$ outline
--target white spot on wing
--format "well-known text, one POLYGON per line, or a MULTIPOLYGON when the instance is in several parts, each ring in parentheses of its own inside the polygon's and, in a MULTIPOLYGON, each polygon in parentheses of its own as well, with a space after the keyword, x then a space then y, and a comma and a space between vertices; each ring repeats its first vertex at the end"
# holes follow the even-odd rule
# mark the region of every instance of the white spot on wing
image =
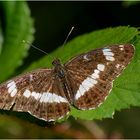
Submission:
POLYGON ((100 72, 100 71, 96 69, 93 71, 97 74, 101 73, 100 72))
POLYGON ((82 83, 79 88, 76 94, 75 98, 76 100, 82 96, 82 94, 83 96, 85 92, 86 92, 92 87, 96 84, 97 84, 97 80, 87 77, 82 83))
POLYGON ((81 84, 76 94, 75 98, 76 100, 82 96, 82 94, 83 96, 86 91, 82 85, 81 84))
POLYGON ((76 101, 78 99, 86 93, 84 92, 86 92, 96 84, 97 84, 97 80, 95 80, 99 78, 99 75, 102 70, 103 72, 105 68, 105 65, 102 64, 98 64, 97 67, 97 69, 95 69, 93 74, 92 74, 83 81, 79 87, 79 88, 75 96, 76 101))
POLYGON ((125 45, 120 45, 118 46, 123 48, 124 46, 125 45))
POLYGON ((11 97, 14 97, 16 95, 17 91, 16 87, 11 93, 11 97))
POLYGON ((103 50, 103 54, 106 56, 114 56, 114 52, 113 54, 110 49, 110 51, 107 51, 103 50))
POLYGON ((120 50, 124 50, 124 45, 119 45, 120 50))
POLYGON ((104 48, 103 51, 106 52, 110 52, 112 50, 108 48, 104 48))
POLYGON ((124 48, 124 45, 119 45, 120 48, 124 48))
POLYGON ((40 99, 40 102, 47 102, 45 100, 45 96, 48 96, 44 93, 43 93, 40 99))
POLYGON ((27 97, 25 98, 33 97, 37 100, 39 100, 41 102, 48 103, 52 103, 56 102, 57 103, 64 102, 68 102, 66 99, 60 96, 53 93, 47 92, 42 93, 32 92, 27 89, 26 89, 23 94, 23 96, 27 97))
POLYGON ((109 65, 109 62, 105 63, 108 65, 109 65))
POLYGON ((26 89, 23 94, 23 96, 26 96, 24 97, 29 98, 31 96, 31 92, 30 91, 26 89))
POLYGON ((98 70, 103 71, 104 71, 105 67, 103 64, 98 64, 97 67, 98 70))
POLYGON ((94 79, 100 78, 99 77, 99 75, 100 71, 96 69, 95 68, 94 72, 90 77, 94 79))
POLYGON ((103 53, 106 59, 106 60, 113 61, 115 60, 114 56, 113 58, 114 54, 111 50, 112 49, 109 49, 105 48, 104 50, 103 48, 103 53))
POLYGON ((53 93, 48 92, 44 92, 41 97, 40 100, 40 102, 50 103, 54 103, 54 102, 58 103, 63 102, 68 102, 66 99, 60 96, 53 93))
POLYGON ((95 72, 90 76, 94 79, 95 79, 99 78, 99 74, 95 72))
POLYGON ((93 79, 88 77, 82 84, 82 85, 85 89, 87 91, 95 84, 96 84, 97 81, 93 79))
POLYGON ((120 64, 116 64, 115 67, 118 68, 120 67, 120 64))
POLYGON ((33 75, 31 73, 30 75, 29 78, 30 76, 30 81, 34 80, 33 79, 33 75))
POLYGON ((86 60, 90 60, 89 59, 87 56, 87 54, 82 57, 86 60))
POLYGON ((7 85, 8 88, 15 84, 15 82, 14 81, 10 81, 7 85))
POLYGON ((115 61, 115 58, 111 56, 106 56, 106 60, 113 61, 115 61))
POLYGON ((36 100, 40 99, 41 95, 40 93, 32 92, 31 96, 33 96, 36 100))
POLYGON ((17 94, 17 90, 16 83, 13 81, 11 81, 7 84, 8 92, 9 93, 11 97, 13 97, 17 94))

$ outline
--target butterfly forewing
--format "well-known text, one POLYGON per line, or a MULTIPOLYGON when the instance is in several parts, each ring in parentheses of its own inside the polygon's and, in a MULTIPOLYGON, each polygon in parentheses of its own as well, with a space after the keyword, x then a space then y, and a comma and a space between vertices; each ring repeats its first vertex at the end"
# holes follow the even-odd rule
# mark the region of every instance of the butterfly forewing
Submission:
POLYGON ((78 56, 69 61, 65 66, 68 72, 71 77, 72 84, 75 85, 74 90, 75 93, 74 104, 77 108, 85 110, 86 109, 93 109, 101 104, 105 99, 109 93, 112 88, 112 83, 113 81, 129 63, 131 60, 134 54, 134 47, 131 45, 128 44, 124 45, 114 45, 103 48, 102 48, 95 50, 89 52, 78 56))
POLYGON ((73 105, 77 108, 83 110, 89 109, 93 109, 100 105, 105 99, 108 95, 112 87, 113 81, 130 62, 134 54, 134 47, 129 44, 124 45, 113 45, 98 49, 90 51, 86 53, 77 56, 72 59, 62 66, 59 59, 53 61, 54 68, 50 69, 40 69, 17 77, 5 83, 0 85, 0 109, 28 112, 34 116, 40 119, 47 121, 54 121, 64 117, 70 112, 70 105, 73 105))

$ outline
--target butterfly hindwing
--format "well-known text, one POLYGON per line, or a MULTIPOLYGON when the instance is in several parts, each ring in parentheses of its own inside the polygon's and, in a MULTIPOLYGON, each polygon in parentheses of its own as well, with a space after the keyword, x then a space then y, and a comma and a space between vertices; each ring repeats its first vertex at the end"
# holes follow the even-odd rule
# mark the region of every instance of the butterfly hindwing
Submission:
POLYGON ((0 86, 0 109, 9 110, 11 109, 15 111, 19 111, 28 112, 34 116, 41 119, 48 121, 54 121, 60 118, 62 118, 67 114, 68 114, 70 109, 69 104, 66 98, 65 97, 63 89, 59 87, 61 85, 56 86, 55 82, 57 81, 57 77, 56 79, 54 75, 53 77, 53 70, 49 69, 41 69, 30 73, 24 74, 26 75, 19 76, 11 80, 6 82, 0 86), (61 89, 61 93, 60 94, 60 89, 61 89))

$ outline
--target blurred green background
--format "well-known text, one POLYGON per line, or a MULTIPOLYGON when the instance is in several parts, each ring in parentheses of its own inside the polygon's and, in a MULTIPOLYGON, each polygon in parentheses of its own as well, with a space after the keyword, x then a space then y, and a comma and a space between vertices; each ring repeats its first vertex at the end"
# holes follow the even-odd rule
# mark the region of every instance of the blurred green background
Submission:
MULTIPOLYGON (((113 27, 123 25, 129 25, 133 27, 139 27, 140 23, 140 2, 124 2, 120 1, 114 2, 63 2, 36 2, 28 1, 26 6, 27 6, 30 12, 28 14, 31 12, 31 24, 35 27, 29 33, 25 32, 23 36, 27 36, 27 34, 31 34, 30 36, 23 38, 31 42, 33 39, 32 35, 34 33, 34 40, 33 44, 40 48, 48 53, 50 53, 58 47, 62 45, 68 33, 72 26, 76 26, 69 39, 70 40, 79 35, 90 32, 95 30, 102 29, 108 27, 113 27)), ((50 124, 45 126, 41 126, 37 123, 26 120, 26 115, 24 119, 11 114, 4 113, 0 115, 0 138, 140 138, 140 129, 139 131, 140 123, 139 119, 140 117, 140 108, 133 107, 130 109, 123 110, 120 112, 115 112, 113 119, 108 119, 89 121, 80 120, 76 120, 71 117, 65 122, 58 124, 50 124)), ((11 16, 9 16, 10 11, 12 11, 12 2, 8 7, 6 3, 0 2, 0 20, 1 28, 0 32, 3 36, 3 44, 5 44, 6 37, 7 33, 7 27, 10 21, 5 17, 13 18, 19 14, 14 14, 11 16)), ((28 55, 23 55, 24 61, 16 67, 16 71, 13 75, 15 75, 25 70, 31 63, 36 61, 46 55, 32 48, 29 48, 28 55)), ((14 27, 16 28, 26 22, 26 18, 22 19, 20 24, 18 24, 14 27)), ((22 7, 18 1, 16 5, 19 9, 19 10, 26 7, 22 7)), ((16 36, 8 42, 17 40, 16 36)), ((10 72, 8 76, 4 79, 6 79, 11 76, 10 72)), ((2 45, 1 50, 5 49, 2 45)), ((25 30, 23 26, 19 27, 25 30)), ((17 34, 20 34, 19 30, 17 34)), ((22 18, 18 17, 17 19, 22 18)))

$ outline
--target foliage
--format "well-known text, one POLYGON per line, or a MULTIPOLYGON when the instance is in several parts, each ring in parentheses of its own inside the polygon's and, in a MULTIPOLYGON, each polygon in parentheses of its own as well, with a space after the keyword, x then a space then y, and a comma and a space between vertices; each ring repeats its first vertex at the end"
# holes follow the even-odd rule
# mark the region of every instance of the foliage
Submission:
POLYGON ((30 12, 27 5, 24 1, 12 1, 6 2, 2 1, 1 3, 0 1, 1 13, 2 15, 0 21, 1 19, 0 30, 0 51, 2 48, 2 51, 0 55, 0 73, 1 73, 0 77, 0 81, 2 81, 6 79, 12 74, 14 73, 15 69, 21 65, 22 65, 23 59, 27 54, 27 53, 29 46, 21 41, 23 40, 27 40, 31 42, 32 42, 33 38, 34 29, 33 26, 33 21, 31 17, 30 16, 30 12))

